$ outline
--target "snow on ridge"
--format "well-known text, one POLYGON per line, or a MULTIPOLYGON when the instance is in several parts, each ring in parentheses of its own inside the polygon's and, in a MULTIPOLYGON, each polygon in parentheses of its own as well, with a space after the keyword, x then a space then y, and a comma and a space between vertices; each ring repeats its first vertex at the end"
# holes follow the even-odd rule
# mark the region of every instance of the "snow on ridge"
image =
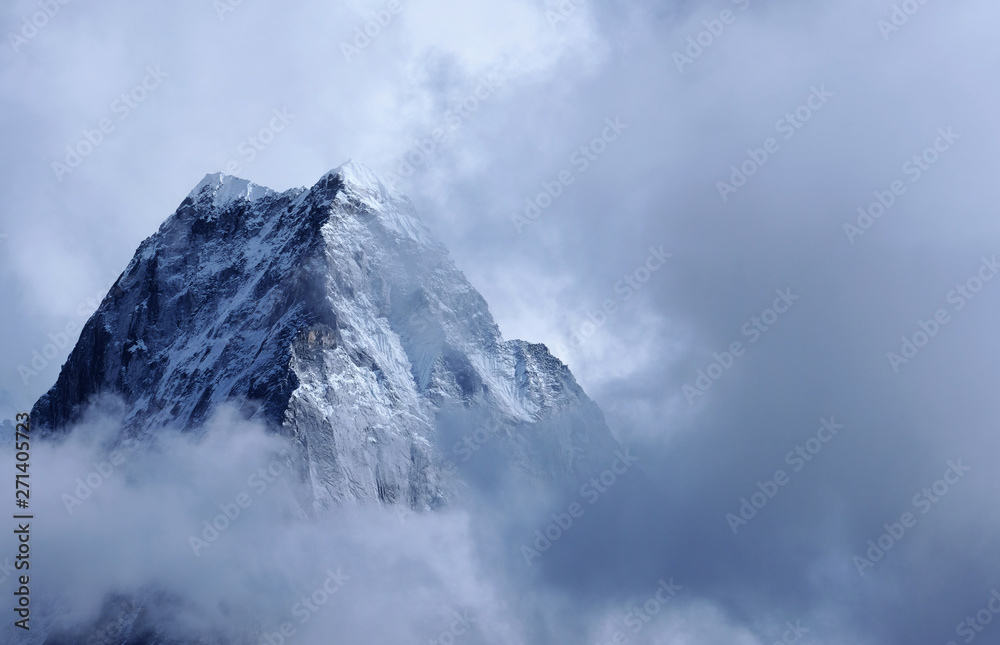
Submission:
POLYGON ((349 158, 345 163, 328 172, 327 175, 339 175, 345 183, 363 191, 377 194, 385 198, 389 197, 392 192, 381 180, 376 173, 366 166, 349 158))
MULTIPOLYGON (((425 246, 439 246, 430 231, 419 217, 408 197, 386 185, 374 171, 362 164, 349 159, 347 162, 329 172, 324 178, 337 175, 343 181, 345 196, 338 199, 352 198, 356 199, 373 212, 378 214, 381 224, 387 229, 425 246)), ((447 250, 441 249, 447 256, 447 250)))
POLYGON ((252 202, 275 193, 272 189, 257 184, 248 180, 219 172, 207 174, 189 194, 188 198, 196 202, 209 199, 214 207, 221 207, 234 201, 241 200, 252 202))
MULTIPOLYGON (((252 202, 273 194, 278 194, 275 190, 255 183, 249 180, 220 172, 207 174, 194 188, 187 197, 196 203, 209 198, 213 206, 224 206, 232 201, 241 200, 252 202)), ((387 186, 374 171, 363 164, 350 160, 326 173, 323 178, 339 176, 350 193, 372 208, 381 211, 388 202, 403 199, 401 195, 387 186)))
POLYGON ((323 179, 335 176, 339 177, 343 183, 346 191, 376 212, 386 212, 386 204, 401 199, 400 195, 386 186, 374 171, 362 164, 349 159, 348 161, 325 174, 323 179))

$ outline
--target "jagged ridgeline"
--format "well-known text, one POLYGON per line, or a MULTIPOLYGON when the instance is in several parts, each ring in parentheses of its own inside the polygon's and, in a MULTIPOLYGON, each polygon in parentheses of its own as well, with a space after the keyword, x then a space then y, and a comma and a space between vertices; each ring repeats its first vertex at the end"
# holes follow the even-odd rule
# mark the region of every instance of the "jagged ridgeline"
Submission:
POLYGON ((600 411, 575 382, 568 368, 539 344, 503 339, 484 301, 417 217, 409 200, 387 187, 369 170, 352 161, 323 176, 313 187, 278 192, 223 174, 207 175, 156 232, 144 242, 87 324, 52 389, 32 409, 34 426, 47 436, 68 431, 92 401, 110 396, 119 402, 125 433, 143 437, 164 428, 198 429, 221 404, 236 406, 246 415, 293 439, 300 450, 300 469, 317 507, 344 501, 382 501, 426 510, 447 501, 447 464, 475 448, 530 476, 566 481, 607 466, 617 446, 600 411))

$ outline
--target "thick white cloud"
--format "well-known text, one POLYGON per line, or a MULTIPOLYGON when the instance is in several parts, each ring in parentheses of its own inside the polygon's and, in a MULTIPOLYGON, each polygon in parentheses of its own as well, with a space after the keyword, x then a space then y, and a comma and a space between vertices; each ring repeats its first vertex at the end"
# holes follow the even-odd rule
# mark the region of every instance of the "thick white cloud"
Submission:
MULTIPOLYGON (((237 160, 244 176, 279 189, 311 182, 349 157, 394 174, 419 142, 444 127, 448 136, 402 185, 488 302, 505 335, 548 343, 603 407, 620 438, 640 451, 655 489, 606 526, 581 527, 579 540, 548 556, 540 588, 546 617, 530 620, 518 637, 532 643, 584 600, 603 618, 606 604, 642 595, 641 571, 671 572, 733 627, 767 643, 781 637, 770 628, 798 617, 823 627, 817 641, 869 638, 874 644, 956 639, 955 624, 978 609, 998 581, 984 573, 995 560, 987 544, 998 519, 990 504, 1000 486, 988 465, 997 459, 995 392, 997 283, 989 283, 897 374, 886 358, 928 318, 997 251, 993 164, 997 140, 995 6, 982 0, 959 4, 845 0, 816 6, 777 1, 584 3, 553 25, 546 14, 561 3, 506 1, 480 7, 437 0, 409 3, 349 62, 340 49, 385 3, 243 2, 220 20, 209 1, 150 7, 121 2, 90 5, 73 0, 19 50, 0 52, 1 103, 6 125, 0 212, 0 285, 7 304, 0 380, 6 415, 29 406, 54 380, 68 348, 56 346, 69 323, 83 323, 93 297, 113 281, 141 239, 153 232, 203 174, 237 160), (953 458, 965 457, 975 471, 864 578, 851 562, 953 458), (735 537, 723 518, 815 430, 817 420, 833 413, 848 427, 735 537), (51 166, 104 118, 114 119, 115 130, 74 171, 59 182, 51 166), (747 351, 690 407, 682 390, 737 340, 747 351), (752 345, 742 328, 788 287, 802 298, 752 345), (122 120, 112 102, 144 79, 146 65, 160 65, 170 75, 122 120), (674 254, 627 302, 615 285, 645 262, 651 244, 674 254), (779 148, 724 202, 717 186, 772 137, 779 148), (575 179, 520 232, 511 220, 565 171, 575 179), (844 231, 899 179, 907 189, 860 237, 844 231), (918 176, 903 167, 949 127, 961 136, 918 176), (617 117, 629 127, 585 166, 572 157, 617 117), (452 127, 448 115, 491 73, 504 76, 498 88, 452 127), (296 117, 250 160, 241 152, 282 107, 296 117), (619 307, 579 348, 571 336, 610 298, 619 307), (786 116, 809 102, 814 85, 834 93, 797 128, 786 116), (18 373, 35 351, 54 356, 25 382, 18 373), (889 31, 895 5, 917 10, 889 31)), ((27 0, 6 5, 0 23, 13 32, 39 5, 27 0)), ((576 626, 575 635, 601 634, 602 618, 576 626)), ((511 599, 502 581, 491 592, 511 599)))

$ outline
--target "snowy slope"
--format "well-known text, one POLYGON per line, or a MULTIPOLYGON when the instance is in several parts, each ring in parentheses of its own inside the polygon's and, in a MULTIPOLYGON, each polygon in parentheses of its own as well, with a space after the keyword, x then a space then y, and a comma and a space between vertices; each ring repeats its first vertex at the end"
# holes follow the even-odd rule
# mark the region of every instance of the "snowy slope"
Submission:
POLYGON ((99 393, 121 397, 127 432, 143 435, 168 426, 195 429, 222 403, 239 405, 246 414, 295 439, 300 449, 300 475, 309 483, 315 508, 335 503, 381 501, 427 510, 447 501, 449 487, 446 460, 454 457, 454 444, 486 422, 491 429, 490 448, 515 470, 546 480, 569 480, 606 466, 617 446, 597 406, 585 395, 567 368, 542 345, 504 340, 484 301, 417 217, 408 199, 385 186, 368 168, 350 162, 324 175, 312 188, 276 192, 245 180, 218 173, 206 176, 152 237, 145 240, 84 330, 53 388, 34 405, 33 420, 46 434, 64 430, 99 393))

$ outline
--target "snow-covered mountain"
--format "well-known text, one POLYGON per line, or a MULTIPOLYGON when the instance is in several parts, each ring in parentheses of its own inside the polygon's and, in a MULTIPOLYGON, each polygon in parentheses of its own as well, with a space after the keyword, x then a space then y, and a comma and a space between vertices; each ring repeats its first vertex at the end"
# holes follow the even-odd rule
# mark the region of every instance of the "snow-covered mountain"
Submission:
POLYGON ((378 501, 429 510, 447 501, 450 488, 448 462, 482 447, 517 471, 542 480, 572 480, 608 465, 617 446, 599 409, 577 384, 568 368, 540 344, 503 339, 484 301, 417 217, 409 200, 387 187, 366 167, 350 162, 324 175, 313 187, 277 192, 225 174, 208 174, 152 236, 145 240, 85 328, 53 387, 33 406, 32 421, 45 435, 65 431, 97 395, 114 394, 124 403, 124 431, 142 436, 168 426, 196 430, 221 403, 238 405, 246 415, 293 439, 300 450, 297 467, 313 498, 305 501, 316 509, 338 503, 378 501))

